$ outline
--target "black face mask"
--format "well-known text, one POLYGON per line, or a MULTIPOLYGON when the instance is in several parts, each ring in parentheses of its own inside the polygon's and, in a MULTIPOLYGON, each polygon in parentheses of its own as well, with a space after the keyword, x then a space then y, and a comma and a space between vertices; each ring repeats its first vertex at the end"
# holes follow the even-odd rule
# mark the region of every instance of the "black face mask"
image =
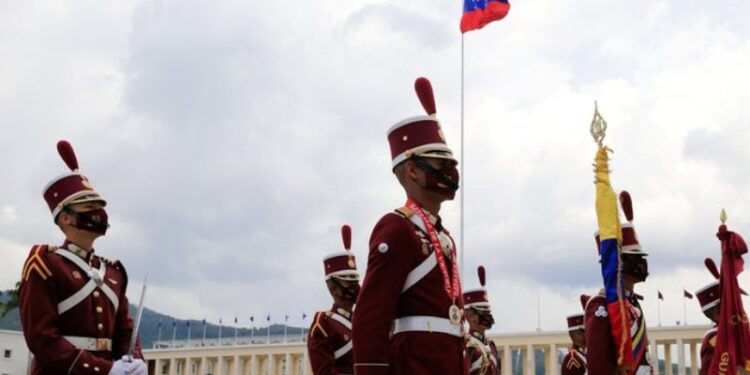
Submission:
POLYGON ((644 256, 639 255, 629 254, 624 254, 622 257, 622 272, 633 276, 637 278, 641 282, 645 281, 649 274, 648 271, 648 263, 644 256))
POLYGON ((342 296, 341 298, 352 303, 356 303, 360 289, 360 286, 358 282, 353 283, 347 287, 343 285, 340 281, 333 277, 333 282, 336 286, 341 292, 342 296))
POLYGON ((492 314, 488 312, 486 313, 481 313, 479 316, 479 323, 486 326, 489 330, 494 324, 494 318, 492 314))
POLYGON ((419 157, 415 157, 414 160, 416 166, 426 172, 425 189, 445 196, 452 200, 455 196, 455 192, 459 189, 459 174, 456 166, 446 165, 438 169, 434 167, 423 158, 419 157))
POLYGON ((83 212, 78 212, 66 207, 65 209, 66 214, 70 215, 76 218, 76 222, 74 227, 78 229, 105 235, 108 228, 109 228, 107 212, 102 208, 92 210, 83 212))

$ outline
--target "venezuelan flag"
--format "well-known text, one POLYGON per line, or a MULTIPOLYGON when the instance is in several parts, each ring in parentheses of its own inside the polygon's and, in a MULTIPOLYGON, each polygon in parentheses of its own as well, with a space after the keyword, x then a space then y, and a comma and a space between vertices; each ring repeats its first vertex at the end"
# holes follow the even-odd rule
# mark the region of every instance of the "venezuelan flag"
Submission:
POLYGON ((464 0, 463 13, 460 24, 461 32, 463 33, 474 30, 480 29, 491 22, 503 19, 508 14, 510 7, 508 0, 464 0))

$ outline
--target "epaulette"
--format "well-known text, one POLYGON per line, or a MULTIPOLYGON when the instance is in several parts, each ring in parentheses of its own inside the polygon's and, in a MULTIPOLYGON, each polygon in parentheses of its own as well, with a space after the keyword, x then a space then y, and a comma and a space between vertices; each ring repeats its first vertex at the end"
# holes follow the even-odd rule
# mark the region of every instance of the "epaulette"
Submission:
POLYGON ((403 216, 403 217, 408 218, 409 218, 414 215, 414 212, 409 208, 405 206, 398 208, 395 211, 403 216))
POLYGON ((111 260, 107 258, 100 256, 98 256, 102 262, 106 264, 119 269, 121 265, 122 264, 118 261, 120 260, 111 260))
POLYGON ((28 281, 32 274, 37 274, 45 281, 53 275, 49 267, 45 262, 44 257, 52 246, 46 245, 34 245, 31 250, 29 256, 24 264, 22 275, 22 282, 28 281))
POLYGON ((324 312, 326 313, 318 312, 315 313, 314 322, 312 326, 309 331, 310 338, 314 336, 316 332, 320 331, 323 335, 323 336, 327 338, 328 336, 327 332, 326 332, 321 323, 321 319, 325 316, 331 316, 327 314, 333 314, 329 311, 324 312))

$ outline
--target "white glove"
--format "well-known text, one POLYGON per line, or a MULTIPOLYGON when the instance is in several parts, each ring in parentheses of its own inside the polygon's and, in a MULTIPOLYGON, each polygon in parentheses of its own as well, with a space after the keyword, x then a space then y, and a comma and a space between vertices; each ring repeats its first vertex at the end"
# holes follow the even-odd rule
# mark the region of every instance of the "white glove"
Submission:
POLYGON ((133 359, 129 356, 125 355, 119 360, 114 363, 108 375, 148 375, 147 367, 143 360, 139 359, 133 359))

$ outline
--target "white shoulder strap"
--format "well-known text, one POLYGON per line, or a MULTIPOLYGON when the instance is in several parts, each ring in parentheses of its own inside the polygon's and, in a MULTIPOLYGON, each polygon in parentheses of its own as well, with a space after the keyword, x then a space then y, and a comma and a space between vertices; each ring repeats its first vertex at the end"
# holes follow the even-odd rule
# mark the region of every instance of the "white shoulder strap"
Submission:
MULTIPOLYGON (((433 254, 429 254, 427 258, 409 273, 402 289, 402 293, 407 290, 427 275, 437 264, 437 260, 433 254)), ((416 215, 412 215, 408 219, 426 233, 426 231, 423 221, 416 215)))
POLYGON ((353 346, 353 344, 351 340, 349 340, 345 345, 338 349, 334 352, 334 359, 338 359, 346 354, 352 350, 353 346))
POLYGON ((106 265, 102 260, 99 270, 96 270, 70 251, 63 249, 58 249, 54 252, 69 260, 79 268, 89 277, 89 281, 78 291, 58 304, 58 314, 62 314, 79 304, 87 297, 98 287, 106 295, 113 305, 116 311, 119 306, 119 299, 116 293, 106 284, 102 281, 98 286, 94 277, 92 277, 93 272, 98 272, 100 276, 100 280, 103 280, 106 274, 106 265))
POLYGON ((350 321, 336 312, 331 313, 331 318, 344 326, 350 330, 352 329, 352 325, 350 321))

